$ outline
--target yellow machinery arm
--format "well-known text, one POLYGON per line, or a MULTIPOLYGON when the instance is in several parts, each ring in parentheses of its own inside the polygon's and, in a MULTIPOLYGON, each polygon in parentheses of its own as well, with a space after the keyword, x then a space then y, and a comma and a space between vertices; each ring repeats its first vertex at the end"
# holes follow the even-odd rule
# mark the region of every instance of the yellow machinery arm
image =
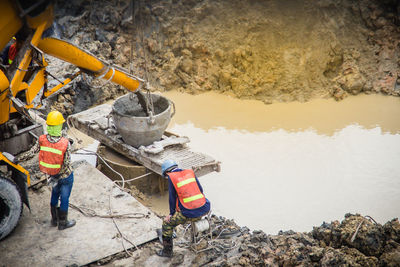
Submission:
POLYGON ((2 50, 7 43, 16 33, 22 29, 28 30, 31 33, 18 53, 15 62, 10 66, 8 71, 0 70, 0 126, 8 121, 11 113, 34 107, 32 103, 33 99, 39 94, 41 99, 48 97, 59 90, 73 79, 78 76, 80 72, 76 73, 58 85, 53 88, 47 89, 47 77, 46 66, 48 65, 44 58, 44 53, 53 56, 77 66, 84 72, 98 78, 102 78, 120 85, 131 91, 137 90, 143 80, 131 75, 119 68, 107 64, 89 53, 82 50, 74 45, 62 40, 54 38, 42 38, 42 34, 47 28, 51 26, 53 19, 53 6, 51 1, 37 1, 38 3, 31 5, 36 1, 22 0, 18 1, 0 0, 0 49, 2 50), (24 80, 32 60, 37 65, 28 82, 24 80), (16 99, 17 93, 24 91, 24 99, 16 99), (30 9, 29 5, 25 11, 22 7, 26 2, 30 2, 30 9), (40 10, 35 12, 35 16, 31 16, 29 12, 35 11, 35 7, 40 10))
POLYGON ((141 80, 115 67, 109 66, 94 56, 67 42, 56 38, 45 38, 39 41, 38 48, 45 53, 75 65, 84 70, 88 71, 94 75, 109 80, 126 88, 131 91, 135 91, 139 86, 141 80))

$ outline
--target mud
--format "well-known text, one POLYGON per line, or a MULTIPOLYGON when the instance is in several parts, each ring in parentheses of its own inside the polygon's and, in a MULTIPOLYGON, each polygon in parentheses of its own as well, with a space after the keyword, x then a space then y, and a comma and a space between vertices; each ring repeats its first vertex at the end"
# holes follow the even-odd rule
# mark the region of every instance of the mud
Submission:
POLYGON ((150 17, 145 18, 146 45, 152 62, 152 80, 159 88, 167 90, 177 90, 195 93, 214 90, 231 94, 237 97, 256 99, 269 103, 276 101, 306 101, 312 98, 334 96, 337 100, 342 98, 347 94, 357 94, 361 92, 383 92, 398 95, 394 88, 398 73, 398 49, 399 31, 394 22, 397 14, 396 3, 384 3, 376 1, 342 2, 330 1, 205 1, 188 1, 178 2, 155 1, 145 6, 143 13, 148 12, 150 17))
MULTIPOLYGON (((298 101, 303 102, 315 98, 331 97, 340 100, 351 94, 368 93, 381 93, 398 96, 400 92, 399 65, 399 2, 394 0, 379 1, 375 0, 343 1, 320 0, 316 2, 311 0, 293 1, 229 1, 225 0, 181 1, 135 1, 133 6, 128 0, 103 3, 97 6, 93 1, 57 1, 56 16, 62 37, 87 50, 107 61, 111 61, 150 81, 153 90, 177 90, 192 93, 215 91, 241 98, 256 99, 265 103, 298 101)), ((72 85, 75 91, 59 97, 57 107, 70 114, 93 104, 100 103, 122 94, 125 90, 112 84, 85 78, 72 85)), ((70 66, 64 73, 71 73, 74 67, 70 66)))
POLYGON ((153 255, 162 246, 157 243, 150 243, 142 247, 140 251, 136 251, 133 257, 108 263, 106 266, 231 266, 375 266, 398 266, 400 262, 400 246, 399 242, 400 230, 400 222, 396 219, 388 222, 383 225, 374 223, 371 219, 356 214, 346 214, 342 222, 336 221, 329 223, 324 222, 321 226, 315 228, 310 232, 298 233, 291 231, 281 232, 276 235, 270 235, 260 231, 250 232, 246 227, 240 227, 230 220, 216 216, 212 216, 213 241, 205 238, 196 244, 187 243, 191 234, 182 227, 178 227, 175 242, 174 257, 170 260, 153 255))

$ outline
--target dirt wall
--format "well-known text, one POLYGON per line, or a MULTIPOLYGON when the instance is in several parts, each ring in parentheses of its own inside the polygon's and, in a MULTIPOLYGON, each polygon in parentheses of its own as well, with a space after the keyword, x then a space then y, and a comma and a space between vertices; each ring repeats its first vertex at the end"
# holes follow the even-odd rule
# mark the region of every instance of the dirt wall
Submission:
MULTIPOLYGON (((75 0, 71 1, 58 1, 56 5, 56 18, 61 36, 105 60, 129 69, 135 74, 149 80, 154 90, 176 90, 193 93, 212 90, 242 98, 256 99, 269 103, 276 101, 306 101, 312 98, 333 97, 339 100, 349 94, 368 93, 400 94, 399 64, 400 20, 400 0, 361 0, 355 1, 347 0, 335 1, 331 0, 269 1, 254 0, 242 1, 238 0, 166 1, 155 0, 149 1, 95 1, 75 0)), ((67 105, 66 113, 78 112, 91 104, 104 102, 124 93, 124 89, 112 84, 99 82, 91 83, 87 80, 75 83, 74 89, 79 93, 59 97, 57 109, 67 105), (97 89, 86 84, 97 85, 97 89)), ((58 76, 71 72, 75 67, 61 67, 58 76)))

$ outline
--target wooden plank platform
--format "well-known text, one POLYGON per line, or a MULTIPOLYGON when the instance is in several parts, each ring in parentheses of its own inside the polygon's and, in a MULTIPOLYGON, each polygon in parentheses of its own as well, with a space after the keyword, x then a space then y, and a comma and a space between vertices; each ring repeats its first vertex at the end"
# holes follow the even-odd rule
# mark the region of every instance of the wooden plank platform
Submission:
MULTIPOLYGON (((111 218, 88 217, 74 209, 69 208, 69 218, 77 220, 76 226, 62 231, 50 226, 50 190, 47 186, 41 188, 39 192, 29 191, 31 207, 31 212, 25 207, 19 224, 13 233, 0 243, 0 266, 63 266, 75 264, 81 266, 124 250, 122 244, 122 239, 111 218)), ((80 207, 90 209, 101 215, 110 215, 110 206, 113 214, 120 214, 135 213, 138 218, 122 219, 115 219, 118 227, 125 237, 137 246, 157 238, 156 229, 161 227, 162 220, 141 204, 133 197, 114 186, 113 182, 94 167, 83 160, 76 168, 74 174, 74 183, 70 199, 70 203, 80 207)), ((134 246, 130 243, 124 241, 125 248, 130 248, 134 246)))
POLYGON ((133 147, 125 143, 115 129, 110 113, 113 107, 108 104, 103 104, 70 116, 68 119, 69 124, 91 137, 97 140, 121 154, 135 161, 156 173, 161 174, 161 165, 165 159, 174 159, 182 169, 193 169, 198 177, 216 171, 220 171, 220 162, 205 154, 198 152, 194 152, 185 144, 174 145, 165 147, 162 152, 155 154, 145 152, 143 149, 133 147))

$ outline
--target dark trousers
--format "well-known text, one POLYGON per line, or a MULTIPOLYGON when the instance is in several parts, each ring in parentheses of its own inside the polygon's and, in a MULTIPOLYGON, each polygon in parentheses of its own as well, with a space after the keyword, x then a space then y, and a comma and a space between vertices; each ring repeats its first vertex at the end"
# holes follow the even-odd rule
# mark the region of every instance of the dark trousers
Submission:
POLYGON ((185 224, 187 222, 193 222, 197 221, 201 219, 201 217, 194 218, 190 218, 186 217, 180 212, 174 212, 176 213, 172 216, 171 217, 169 222, 167 222, 163 221, 162 230, 163 239, 164 238, 172 238, 174 228, 179 225, 181 224, 185 224))
POLYGON ((51 199, 51 206, 57 206, 58 204, 59 199, 60 201, 60 210, 66 212, 68 211, 69 202, 69 198, 71 193, 72 188, 74 179, 73 172, 67 177, 59 180, 56 186, 52 188, 51 199))

